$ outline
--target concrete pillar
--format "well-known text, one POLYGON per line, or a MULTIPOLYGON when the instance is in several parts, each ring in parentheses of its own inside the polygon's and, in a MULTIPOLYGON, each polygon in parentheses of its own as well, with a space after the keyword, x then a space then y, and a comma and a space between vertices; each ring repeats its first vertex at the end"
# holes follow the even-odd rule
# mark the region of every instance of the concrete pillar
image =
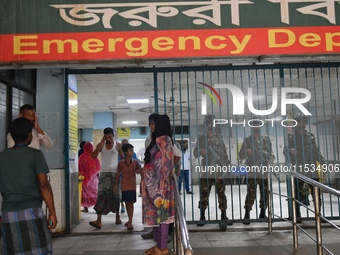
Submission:
MULTIPOLYGON (((65 217, 65 168, 65 156, 64 151, 65 147, 65 122, 64 118, 65 114, 65 91, 63 69, 57 68, 49 68, 45 69, 37 69, 37 82, 36 109, 40 127, 50 136, 53 141, 54 146, 50 149, 40 147, 47 161, 50 171, 49 176, 54 195, 54 199, 58 222, 57 228, 51 232, 64 232, 66 224, 65 217)), ((45 204, 42 209, 45 209, 45 204)))

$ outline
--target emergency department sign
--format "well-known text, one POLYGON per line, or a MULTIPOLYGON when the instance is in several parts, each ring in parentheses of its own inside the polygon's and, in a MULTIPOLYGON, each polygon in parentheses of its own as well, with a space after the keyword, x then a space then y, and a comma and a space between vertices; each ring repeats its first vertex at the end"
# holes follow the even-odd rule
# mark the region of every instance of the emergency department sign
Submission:
POLYGON ((303 0, 240 0, 158 1, 128 0, 124 1, 68 0, 55 1, 49 0, 42 1, 36 0, 13 0, 2 2, 0 20, 0 63, 16 62, 69 61, 140 59, 223 57, 234 57, 276 55, 282 56, 293 55, 336 54, 340 53, 340 0, 309 1, 303 0))

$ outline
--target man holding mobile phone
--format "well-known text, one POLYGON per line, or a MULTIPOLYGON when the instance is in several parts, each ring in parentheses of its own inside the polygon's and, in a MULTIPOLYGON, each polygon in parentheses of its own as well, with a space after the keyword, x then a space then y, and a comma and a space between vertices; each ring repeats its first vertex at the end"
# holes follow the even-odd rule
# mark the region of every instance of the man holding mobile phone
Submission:
MULTIPOLYGON (((41 145, 42 146, 50 150, 53 146, 53 142, 51 138, 43 131, 39 125, 38 120, 38 118, 35 109, 32 105, 26 104, 20 107, 19 116, 21 118, 25 118, 29 120, 33 125, 32 132, 32 139, 29 145, 28 146, 32 148, 39 149, 41 145)), ((15 143, 10 133, 7 136, 7 146, 8 148, 13 147, 15 143)))
POLYGON ((119 211, 120 201, 119 190, 114 191, 114 185, 116 182, 116 178, 120 178, 117 174, 118 158, 118 153, 122 159, 124 156, 124 152, 123 154, 121 143, 114 141, 113 129, 109 127, 104 129, 104 135, 100 143, 98 143, 95 150, 92 154, 92 158, 96 158, 101 152, 101 167, 99 179, 98 190, 98 197, 96 205, 93 207, 96 212, 97 216, 97 221, 90 221, 89 224, 95 228, 100 229, 102 225, 101 221, 102 215, 106 215, 110 212, 116 213, 116 224, 118 225, 122 223, 120 218, 119 211))

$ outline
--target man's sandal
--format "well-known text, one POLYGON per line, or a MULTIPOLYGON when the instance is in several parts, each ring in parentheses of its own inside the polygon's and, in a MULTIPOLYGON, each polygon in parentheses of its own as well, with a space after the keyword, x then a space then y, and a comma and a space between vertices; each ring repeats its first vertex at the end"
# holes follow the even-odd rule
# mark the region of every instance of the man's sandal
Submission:
POLYGON ((100 224, 96 221, 90 221, 89 224, 90 225, 95 228, 97 229, 101 229, 101 224, 100 224))

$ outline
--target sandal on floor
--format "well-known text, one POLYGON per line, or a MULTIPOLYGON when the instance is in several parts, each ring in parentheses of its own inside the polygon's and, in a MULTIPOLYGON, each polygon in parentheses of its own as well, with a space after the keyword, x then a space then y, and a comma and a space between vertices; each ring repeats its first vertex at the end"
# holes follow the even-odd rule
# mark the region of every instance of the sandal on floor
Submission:
POLYGON ((129 222, 126 222, 124 225, 125 227, 128 226, 129 222))
POLYGON ((155 247, 155 248, 148 253, 146 254, 151 255, 168 255, 168 248, 162 249, 162 250, 158 248, 158 246, 155 247))
POLYGON ((156 245, 150 248, 145 250, 146 255, 147 254, 151 252, 151 251, 157 247, 157 243, 156 245))
POLYGON ((100 224, 96 221, 90 221, 89 224, 90 225, 95 228, 97 229, 101 229, 101 224, 100 224))
POLYGON ((133 226, 132 223, 128 223, 130 224, 126 224, 128 225, 126 226, 128 230, 133 230, 133 226))
POLYGON ((118 225, 122 224, 122 222, 120 218, 118 218, 117 220, 116 218, 115 224, 118 225))

